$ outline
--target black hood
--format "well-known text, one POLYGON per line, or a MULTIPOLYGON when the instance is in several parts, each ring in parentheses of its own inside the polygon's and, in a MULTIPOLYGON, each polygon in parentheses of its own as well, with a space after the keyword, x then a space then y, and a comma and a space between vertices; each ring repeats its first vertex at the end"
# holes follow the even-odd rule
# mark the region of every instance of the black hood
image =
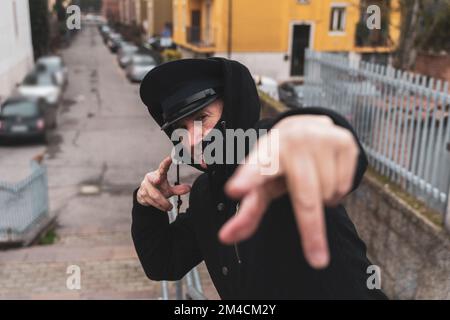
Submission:
MULTIPOLYGON (((209 69, 205 72, 220 73, 220 77, 223 77, 223 92, 221 98, 223 99, 224 105, 221 123, 223 129, 241 129, 246 130, 254 127, 260 116, 260 102, 255 83, 248 69, 241 63, 223 58, 214 57, 205 59, 184 59, 166 63, 162 66, 175 69, 186 70, 186 66, 193 65, 198 71, 200 66, 207 66, 209 69)), ((144 79, 143 85, 141 85, 140 93, 143 101, 147 106, 150 114, 161 127, 164 123, 161 109, 158 102, 146 98, 147 91, 162 85, 160 81, 152 79, 152 85, 145 86, 146 79, 144 79)), ((173 130, 170 126, 163 130, 170 139, 173 130)), ((190 74, 179 74, 177 76, 189 79, 190 74)), ((200 166, 193 164, 191 166, 203 171, 200 166)), ((151 77, 152 70, 146 77, 147 78, 151 77)), ((192 74, 192 79, 198 75, 192 74)), ((170 88, 173 90, 178 88, 170 88)))
POLYGON ((246 130, 254 127, 260 116, 260 102, 255 83, 248 69, 242 64, 236 61, 230 60, 223 58, 208 58, 220 62, 222 66, 224 81, 224 87, 223 96, 224 104, 223 117, 226 122, 226 127, 229 129, 241 129, 246 130))

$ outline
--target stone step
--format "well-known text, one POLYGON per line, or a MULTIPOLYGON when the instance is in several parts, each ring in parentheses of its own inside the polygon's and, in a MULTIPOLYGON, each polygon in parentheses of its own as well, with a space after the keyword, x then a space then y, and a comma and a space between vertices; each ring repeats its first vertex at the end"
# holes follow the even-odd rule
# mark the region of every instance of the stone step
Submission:
MULTIPOLYGON (((161 299, 161 283, 149 280, 146 276, 138 259, 133 246, 95 246, 91 247, 81 246, 69 246, 56 244, 47 246, 37 246, 0 252, 0 298, 37 299, 45 299, 49 298, 60 299, 161 299), (75 265, 80 268, 81 276, 81 290, 69 290, 66 285, 66 281, 71 274, 67 274, 70 265, 75 265)), ((204 264, 200 264, 199 270, 205 294, 209 299, 218 299, 218 296, 204 264)), ((171 298, 175 298, 174 283, 169 284, 171 298)))

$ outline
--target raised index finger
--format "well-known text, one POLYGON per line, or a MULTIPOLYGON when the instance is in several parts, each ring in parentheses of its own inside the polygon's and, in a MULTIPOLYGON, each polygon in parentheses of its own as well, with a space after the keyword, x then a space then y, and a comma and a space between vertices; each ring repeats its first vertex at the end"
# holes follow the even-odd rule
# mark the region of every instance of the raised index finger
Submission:
POLYGON ((290 196, 302 241, 302 244, 305 257, 312 267, 317 268, 323 268, 329 263, 329 256, 326 233, 325 221, 322 200, 320 194, 320 188, 319 181, 315 166, 312 158, 307 155, 298 156, 291 160, 286 161, 286 178, 290 196))
POLYGON ((260 138, 246 159, 244 164, 240 165, 236 172, 224 187, 228 195, 234 198, 241 198, 246 194, 265 183, 266 181, 271 180, 281 175, 278 161, 279 157, 278 140, 278 135, 272 136, 273 132, 260 138))
POLYGON ((167 176, 167 173, 170 168, 171 164, 172 164, 172 160, 170 156, 167 156, 160 164, 158 171, 161 177, 163 178, 167 176))

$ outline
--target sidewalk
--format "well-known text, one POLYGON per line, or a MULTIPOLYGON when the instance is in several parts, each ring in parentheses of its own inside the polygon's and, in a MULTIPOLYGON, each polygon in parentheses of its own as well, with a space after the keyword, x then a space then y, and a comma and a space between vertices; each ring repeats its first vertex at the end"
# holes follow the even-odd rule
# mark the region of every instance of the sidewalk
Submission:
MULTIPOLYGON (((132 193, 148 170, 158 167, 160 161, 169 153, 171 144, 149 116, 139 97, 138 85, 130 84, 117 64, 116 57, 107 50, 95 28, 85 28, 69 48, 61 52, 69 71, 69 83, 58 117, 59 127, 51 137, 44 162, 48 169, 49 195, 51 213, 57 217, 57 241, 52 245, 0 251, 0 299, 18 298, 23 299, 160 299, 161 293, 161 284, 147 279, 137 258, 131 239, 131 223, 132 193), (81 269, 81 290, 70 290, 66 288, 67 268, 71 265, 78 265, 81 269), (87 186, 99 190, 91 194, 85 194, 81 191, 87 186)), ((10 157, 8 169, 12 170, 22 162, 28 165, 30 152, 22 147, 11 149, 11 156, 0 158, 0 167, 5 159, 10 157)), ((218 298, 204 267, 202 267, 202 279, 208 298, 218 298)), ((181 172, 183 177, 192 177, 193 171, 185 168, 181 172)))
MULTIPOLYGON (((147 279, 138 260, 133 246, 127 241, 123 243, 122 240, 127 238, 127 233, 119 231, 117 232, 94 232, 75 235, 65 238, 54 245, 34 247, 8 251, 0 253, 0 298, 15 299, 159 299, 161 295, 161 284, 147 279), (69 265, 78 265, 81 270, 81 290, 68 290, 66 286, 67 275, 66 270, 69 265), (111 240, 112 244, 103 243, 111 240)), ((217 298, 215 291, 209 281, 205 285, 206 293, 209 298, 217 298)), ((203 265, 201 269, 202 279, 209 278, 203 265)), ((171 290, 171 298, 175 296, 173 284, 171 290)))

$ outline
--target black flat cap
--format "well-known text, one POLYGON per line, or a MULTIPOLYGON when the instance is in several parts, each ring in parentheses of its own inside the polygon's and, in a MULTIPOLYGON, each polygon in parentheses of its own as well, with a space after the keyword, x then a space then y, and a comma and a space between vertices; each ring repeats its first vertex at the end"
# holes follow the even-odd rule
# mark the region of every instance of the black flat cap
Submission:
POLYGON ((163 130, 167 128, 172 124, 185 117, 192 114, 211 103, 220 96, 224 84, 222 66, 220 62, 214 59, 183 59, 165 63, 151 70, 144 78, 140 87, 140 96, 143 102, 147 107, 151 115, 161 127, 163 130))

